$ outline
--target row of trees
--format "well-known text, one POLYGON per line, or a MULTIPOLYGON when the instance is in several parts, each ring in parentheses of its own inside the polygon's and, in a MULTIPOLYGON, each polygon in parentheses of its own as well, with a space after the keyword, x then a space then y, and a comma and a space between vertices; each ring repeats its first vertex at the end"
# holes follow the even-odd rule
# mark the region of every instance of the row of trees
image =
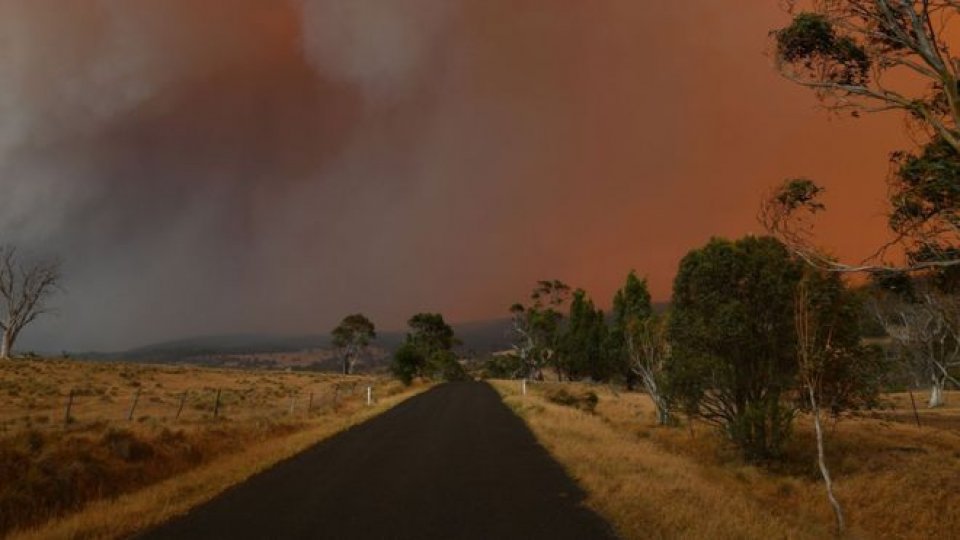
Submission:
POLYGON ((960 358, 960 341, 947 334, 941 318, 929 316, 934 296, 909 298, 893 289, 913 291, 908 280, 895 286, 890 279, 855 289, 848 287, 840 274, 812 268, 774 237, 748 237, 735 241, 716 239, 689 254, 680 262, 669 311, 655 313, 645 281, 632 272, 614 298, 610 316, 597 309, 586 293, 554 280, 538 283, 527 305, 516 304, 511 310, 515 339, 513 356, 492 360, 493 375, 541 378, 548 367, 561 379, 617 380, 642 387, 654 399, 660 424, 671 424, 671 411, 679 410, 723 429, 749 459, 768 459, 778 456, 798 410, 822 410, 834 413, 875 404, 880 390, 889 382, 893 359, 902 359, 903 372, 933 371, 950 381, 954 359, 960 358), (865 315, 874 312, 901 347, 888 352, 863 345, 862 330, 865 315), (902 318, 915 312, 916 323, 904 324, 902 318), (916 355, 927 355, 918 363, 916 355), (896 312, 901 319, 889 319, 896 312))
MULTIPOLYGON (((408 324, 410 330, 401 346, 394 352, 390 366, 391 373, 408 385, 417 377, 445 380, 461 380, 468 377, 454 350, 460 343, 456 337, 453 329, 439 313, 419 313, 409 319, 408 324)), ((343 374, 351 374, 356 364, 376 337, 375 326, 367 317, 361 314, 346 316, 332 332, 333 342, 341 355, 343 374)))
POLYGON ((488 368, 492 375, 529 377, 542 380, 546 368, 552 369, 562 381, 589 378, 599 381, 622 379, 632 386, 637 382, 637 374, 630 360, 629 326, 652 316, 653 310, 646 282, 631 271, 623 289, 619 290, 613 300, 612 319, 599 309, 583 289, 574 289, 560 280, 540 281, 532 291, 527 304, 517 303, 510 308, 512 333, 514 337, 513 353, 511 357, 495 359, 488 368))

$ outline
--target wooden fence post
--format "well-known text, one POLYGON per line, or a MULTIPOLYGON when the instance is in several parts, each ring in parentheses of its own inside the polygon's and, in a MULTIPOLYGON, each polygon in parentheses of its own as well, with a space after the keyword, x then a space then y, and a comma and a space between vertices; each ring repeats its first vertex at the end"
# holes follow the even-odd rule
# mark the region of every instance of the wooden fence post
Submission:
POLYGON ((222 389, 218 388, 217 391, 214 412, 214 418, 218 418, 219 414, 220 404, 221 393, 222 389))
POLYGON ((912 407, 915 418, 916 423, 918 428, 921 428, 921 423, 917 408, 916 403, 912 389, 908 389, 912 405, 912 407))
POLYGON ((72 420, 71 413, 72 406, 74 401, 74 391, 75 390, 71 389, 68 396, 68 399, 65 411, 64 422, 65 426, 69 425, 72 420))
POLYGON ((187 391, 184 391, 182 395, 180 400, 178 409, 176 414, 175 419, 179 419, 183 410, 187 396, 187 391))
POLYGON ((133 402, 130 408, 127 417, 127 421, 133 421, 134 413, 138 403, 141 391, 141 388, 138 387, 135 393, 133 402))

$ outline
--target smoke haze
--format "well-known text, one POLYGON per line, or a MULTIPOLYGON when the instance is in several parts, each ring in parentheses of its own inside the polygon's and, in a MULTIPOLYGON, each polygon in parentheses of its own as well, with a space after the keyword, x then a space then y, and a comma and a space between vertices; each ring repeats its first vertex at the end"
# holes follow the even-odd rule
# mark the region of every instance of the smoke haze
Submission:
POLYGON ((61 313, 29 330, 22 345, 47 349, 117 349, 172 337, 225 332, 327 332, 345 313, 365 312, 384 328, 399 328, 412 312, 436 309, 455 321, 499 317, 539 279, 556 277, 592 292, 603 306, 631 267, 650 277, 655 297, 666 300, 679 257, 711 236, 760 232, 754 218, 763 191, 788 176, 808 175, 827 183, 833 212, 823 227, 840 254, 859 256, 885 233, 879 216, 886 151, 902 147, 896 118, 828 119, 810 95, 777 78, 764 54, 767 32, 785 21, 773 1, 738 10, 721 1, 421 0, 0 0, 0 231, 3 240, 64 259, 68 293, 56 299, 61 313))

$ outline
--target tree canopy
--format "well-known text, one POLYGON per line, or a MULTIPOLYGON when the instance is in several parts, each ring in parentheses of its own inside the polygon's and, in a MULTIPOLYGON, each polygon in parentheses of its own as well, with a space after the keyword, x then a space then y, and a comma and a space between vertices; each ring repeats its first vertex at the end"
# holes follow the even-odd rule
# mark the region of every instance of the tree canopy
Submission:
POLYGON ((960 58, 954 56, 949 37, 956 34, 960 3, 955 0, 813 0, 789 3, 793 19, 788 26, 772 32, 777 69, 788 79, 812 90, 829 109, 857 115, 899 110, 909 122, 907 128, 919 147, 891 153, 892 171, 887 181, 889 189, 888 222, 895 237, 860 264, 841 264, 817 249, 809 227, 809 217, 825 208, 820 201, 824 189, 811 179, 791 179, 778 186, 765 203, 762 217, 769 231, 788 244, 792 250, 819 268, 849 271, 874 271, 890 268, 913 271, 960 264, 960 205, 960 58), (903 264, 891 265, 884 258, 892 246, 901 247, 908 255, 903 264))
POLYGON ((344 318, 341 322, 332 332, 333 342, 336 347, 341 350, 343 357, 343 373, 348 375, 352 372, 358 355, 376 338, 375 324, 362 314, 353 314, 344 318))

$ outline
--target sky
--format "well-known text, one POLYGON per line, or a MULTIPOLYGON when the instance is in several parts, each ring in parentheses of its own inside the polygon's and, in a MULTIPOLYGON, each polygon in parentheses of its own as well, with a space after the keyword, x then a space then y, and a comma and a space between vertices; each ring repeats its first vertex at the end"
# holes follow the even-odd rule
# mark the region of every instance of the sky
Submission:
POLYGON ((438 311, 454 322, 504 317, 510 304, 525 299, 537 279, 558 279, 587 290, 604 308, 631 268, 648 278, 655 300, 667 300, 679 259, 712 237, 763 233, 755 218, 762 196, 786 177, 809 176, 827 186, 829 212, 817 227, 821 243, 845 259, 863 258, 885 235, 883 214, 888 152, 909 146, 898 116, 832 117, 810 93, 781 79, 771 66, 768 32, 788 22, 775 0, 525 0, 0 0, 0 240, 63 262, 65 292, 53 301, 59 312, 27 329, 21 345, 49 350, 116 350, 177 337, 229 333, 323 333, 349 313, 364 312, 382 329, 399 329, 413 312, 438 311))

